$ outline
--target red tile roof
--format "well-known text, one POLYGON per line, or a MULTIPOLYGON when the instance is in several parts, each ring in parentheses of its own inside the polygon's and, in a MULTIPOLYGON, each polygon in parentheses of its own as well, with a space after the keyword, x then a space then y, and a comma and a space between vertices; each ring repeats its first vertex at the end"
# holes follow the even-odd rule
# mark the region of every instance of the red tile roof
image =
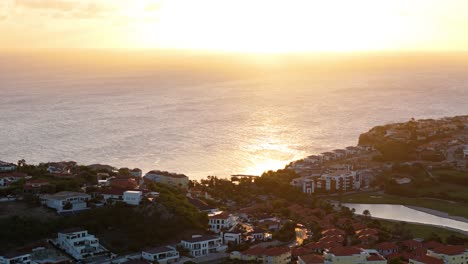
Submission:
POLYGON ((413 239, 409 239, 411 240, 406 240, 402 242, 402 245, 410 249, 413 249, 422 247, 423 245, 422 243, 413 239))
POLYGON ((344 231, 340 229, 332 228, 334 229, 327 229, 322 231, 321 234, 324 236, 331 236, 340 235, 344 235, 346 234, 345 231, 344 231))
POLYGON ((357 254, 360 254, 362 251, 362 249, 355 247, 346 247, 343 246, 339 247, 331 248, 329 251, 330 253, 335 255, 338 256, 349 256, 357 254))
POLYGON ((267 248, 264 253, 264 255, 269 256, 279 256, 284 254, 292 252, 290 251, 292 250, 288 247, 273 247, 271 248, 267 248))
POLYGON ((424 247, 429 248, 427 249, 431 249, 440 247, 444 246, 444 245, 436 241, 431 241, 423 243, 424 247))
POLYGON ((440 259, 433 257, 425 255, 421 256, 419 256, 414 258, 410 258, 412 259, 422 263, 429 264, 444 264, 444 262, 440 259))
POLYGON ((319 255, 311 254, 306 255, 300 256, 301 259, 304 263, 309 264, 320 264, 324 263, 324 257, 319 255))
POLYGON ((215 215, 209 216, 210 219, 228 219, 230 215, 230 213, 225 211, 224 211, 220 213, 215 215))
POLYGON ((261 256, 265 250, 265 248, 258 246, 256 247, 252 247, 244 251, 242 251, 243 256, 244 255, 261 256))
POLYGON ((398 249, 398 246, 395 244, 391 242, 384 242, 377 244, 375 247, 376 249, 381 250, 389 250, 398 249))
POLYGON ((438 247, 432 250, 436 253, 438 254, 451 255, 457 255, 464 254, 464 253, 466 250, 464 246, 458 245, 457 246, 453 245, 445 245, 447 246, 438 247))
POLYGON ((298 247, 300 248, 293 248, 291 251, 292 256, 296 257, 310 254, 311 252, 311 250, 307 248, 303 247, 298 247))

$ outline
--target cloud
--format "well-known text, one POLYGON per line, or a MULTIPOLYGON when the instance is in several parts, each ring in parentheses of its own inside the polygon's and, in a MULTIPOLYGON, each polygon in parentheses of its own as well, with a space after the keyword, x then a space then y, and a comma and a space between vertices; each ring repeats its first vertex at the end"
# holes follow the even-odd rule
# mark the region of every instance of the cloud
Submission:
POLYGON ((51 17, 64 19, 68 18, 75 19, 81 19, 96 18, 103 17, 116 9, 110 5, 97 4, 95 0, 91 1, 86 1, 82 0, 78 1, 56 0, 16 0, 16 7, 29 9, 31 11, 38 11, 42 13, 40 14, 48 13, 51 17))
POLYGON ((15 2, 15 6, 18 7, 33 9, 37 9, 63 11, 71 11, 77 7, 78 3, 69 1, 61 0, 16 0, 15 2))

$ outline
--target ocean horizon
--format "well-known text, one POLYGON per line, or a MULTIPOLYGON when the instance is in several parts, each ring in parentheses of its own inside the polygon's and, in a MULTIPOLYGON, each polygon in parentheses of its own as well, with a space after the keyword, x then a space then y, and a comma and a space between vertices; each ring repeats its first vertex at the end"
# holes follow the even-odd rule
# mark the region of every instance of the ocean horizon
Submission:
POLYGON ((357 144, 359 135, 376 125, 425 118, 435 118, 468 114, 468 76, 464 67, 457 63, 433 64, 429 66, 423 63, 409 67, 383 67, 372 61, 364 68, 337 69, 320 67, 319 61, 309 67, 307 63, 301 64, 299 71, 291 64, 274 67, 255 66, 244 71, 216 69, 216 63, 207 66, 200 61, 184 68, 182 63, 154 65, 146 64, 140 67, 121 68, 117 71, 110 71, 99 65, 90 68, 71 63, 44 64, 38 59, 25 59, 20 56, 0 56, 0 152, 0 160, 13 162, 23 158, 29 163, 70 160, 83 164, 107 164, 118 167, 140 168, 145 172, 152 169, 164 170, 186 174, 192 179, 199 179, 209 175, 227 177, 233 174, 260 174, 264 171, 280 169, 290 162, 313 154, 357 144))

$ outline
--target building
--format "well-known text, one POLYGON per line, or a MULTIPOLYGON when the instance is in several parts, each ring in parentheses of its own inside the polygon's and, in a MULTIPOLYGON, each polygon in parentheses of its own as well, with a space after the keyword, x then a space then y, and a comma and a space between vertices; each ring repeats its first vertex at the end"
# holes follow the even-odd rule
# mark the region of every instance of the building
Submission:
POLYGON ((225 231, 229 230, 237 224, 237 220, 238 218, 229 213, 224 211, 219 213, 211 214, 209 216, 209 229, 214 232, 217 233, 222 232, 220 231, 225 231))
POLYGON ((109 251, 101 245, 99 244, 99 240, 95 236, 90 234, 85 230, 78 228, 72 228, 74 229, 69 229, 59 232, 57 240, 55 241, 55 245, 66 252, 76 260, 81 261, 91 257, 98 256, 109 255, 109 251))
POLYGON ((147 180, 154 182, 159 183, 175 186, 183 188, 188 188, 189 180, 189 179, 186 175, 166 172, 167 171, 152 170, 145 174, 144 178, 147 180))
POLYGON ((445 245, 447 246, 443 246, 432 249, 427 251, 427 255, 436 258, 441 259, 446 264, 466 264, 466 262, 468 258, 468 251, 464 246, 460 245, 445 245))
POLYGON ((158 247, 147 249, 142 251, 142 258, 149 261, 154 262, 156 262, 160 264, 165 264, 177 262, 179 259, 179 252, 174 247, 170 246, 160 246, 162 247, 158 247))
POLYGON ((58 213, 73 212, 84 210, 89 208, 87 206, 87 201, 91 199, 91 196, 85 193, 75 192, 63 191, 53 194, 45 194, 40 197, 42 203, 51 208, 55 209, 58 213))
POLYGON ((308 254, 306 255, 298 256, 298 264, 324 264, 324 257, 320 255, 312 254, 308 254))
POLYGON ((330 249, 326 249, 323 253, 324 259, 324 264, 362 264, 366 263, 371 264, 386 264, 387 262, 384 257, 379 254, 376 250, 365 250, 361 248, 355 247, 335 247, 330 249))
POLYGON ((11 172, 16 171, 17 166, 15 164, 2 161, 0 161, 0 172, 11 172))
POLYGON ((376 245, 375 244, 375 248, 381 255, 386 256, 391 254, 396 253, 399 251, 399 246, 391 242, 383 242, 376 245))
POLYGON ((113 188, 124 189, 133 189, 138 187, 139 185, 139 183, 133 178, 110 178, 112 179, 108 179, 109 185, 110 186, 113 188))
POLYGON ((26 181, 23 187, 23 191, 26 193, 37 193, 41 192, 41 190, 47 186, 51 186, 50 185, 49 181, 40 179, 33 179, 35 180, 30 180, 26 181))
POLYGON ((291 249, 288 247, 280 247, 264 248, 260 246, 250 248, 246 250, 241 252, 235 251, 230 254, 230 258, 245 261, 256 261, 260 263, 270 264, 286 264, 291 262, 291 249))
POLYGON ((417 256, 410 258, 409 259, 408 263, 411 264, 444 264, 444 261, 440 259, 433 257, 425 255, 421 256, 417 256))
POLYGON ((181 243, 182 246, 189 251, 190 255, 194 257, 205 256, 211 253, 215 253, 224 251, 227 247, 222 244, 222 238, 217 236, 209 235, 195 235, 191 238, 186 240, 182 240, 181 243))
POLYGON ((226 244, 240 244, 242 241, 242 232, 222 232, 221 235, 223 239, 223 243, 226 244))
POLYGON ((301 188, 303 193, 311 194, 317 192, 334 192, 343 191, 343 192, 360 189, 362 184, 362 180, 358 171, 351 171, 349 165, 336 165, 335 167, 331 166, 326 173, 323 173, 319 176, 312 176, 293 179, 290 184, 298 188, 301 188))
POLYGON ((139 205, 142 199, 142 191, 140 191, 128 190, 123 193, 123 201, 128 204, 133 205, 139 205))
POLYGON ((13 252, 9 252, 2 254, 0 254, 0 264, 31 264, 32 262, 32 258, 30 253, 29 252, 17 251, 11 251, 13 252))
POLYGON ((10 172, 8 173, 1 173, 0 176, 0 188, 8 188, 11 184, 19 181, 23 179, 27 178, 27 174, 18 172, 10 172))
POLYGON ((255 228, 248 234, 253 237, 255 241, 264 241, 271 240, 272 238, 272 233, 266 230, 259 228, 255 228))

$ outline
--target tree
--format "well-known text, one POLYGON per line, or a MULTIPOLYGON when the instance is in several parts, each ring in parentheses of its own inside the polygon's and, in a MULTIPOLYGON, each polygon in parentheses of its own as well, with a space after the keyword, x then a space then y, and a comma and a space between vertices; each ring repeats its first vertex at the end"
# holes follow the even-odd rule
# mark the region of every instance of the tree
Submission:
POLYGON ((372 217, 371 216, 371 214, 369 210, 367 209, 366 208, 363 212, 363 215, 368 218, 372 217))

